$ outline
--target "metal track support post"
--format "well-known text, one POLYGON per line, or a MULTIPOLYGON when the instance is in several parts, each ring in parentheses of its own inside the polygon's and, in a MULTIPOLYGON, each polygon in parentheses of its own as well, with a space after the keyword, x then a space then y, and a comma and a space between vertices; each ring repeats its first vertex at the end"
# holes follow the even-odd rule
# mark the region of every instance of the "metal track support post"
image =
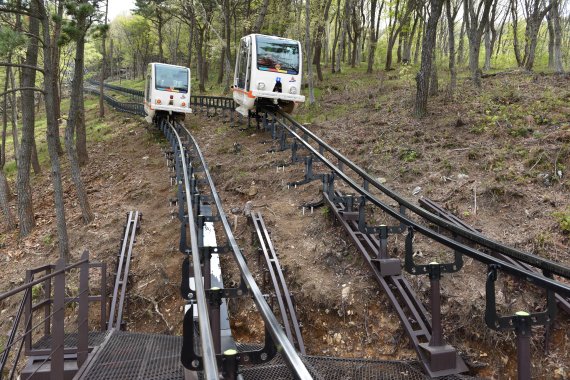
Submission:
POLYGON ((531 380, 531 353, 530 342, 532 330, 531 329, 531 317, 529 313, 524 311, 518 311, 513 318, 513 322, 516 335, 517 357, 517 364, 518 380, 531 380))
POLYGON ((388 226, 384 225, 380 225, 378 254, 376 259, 373 258, 372 261, 376 263, 381 275, 384 277, 389 276, 396 276, 401 274, 401 262, 399 258, 390 258, 388 255, 387 245, 388 235, 388 226))
POLYGON ((214 342, 214 346, 216 354, 221 354, 221 334, 220 307, 222 303, 222 293, 221 288, 215 287, 210 289, 211 290, 208 295, 210 308, 209 312, 210 320, 210 324, 213 336, 214 342))
POLYGON ((237 380, 238 376, 238 362, 237 357, 238 351, 234 349, 229 349, 224 352, 222 358, 222 362, 223 380, 237 380))

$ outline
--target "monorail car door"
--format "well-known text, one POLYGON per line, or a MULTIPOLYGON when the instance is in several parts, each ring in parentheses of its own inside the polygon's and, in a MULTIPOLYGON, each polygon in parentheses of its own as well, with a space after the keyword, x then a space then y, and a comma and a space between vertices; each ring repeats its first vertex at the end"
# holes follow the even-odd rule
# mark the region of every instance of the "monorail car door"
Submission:
POLYGON ((236 62, 235 76, 234 81, 233 96, 234 100, 239 106, 236 110, 246 117, 248 113, 248 110, 252 108, 255 99, 251 94, 250 88, 251 74, 251 37, 248 36, 241 39, 240 46, 236 62))

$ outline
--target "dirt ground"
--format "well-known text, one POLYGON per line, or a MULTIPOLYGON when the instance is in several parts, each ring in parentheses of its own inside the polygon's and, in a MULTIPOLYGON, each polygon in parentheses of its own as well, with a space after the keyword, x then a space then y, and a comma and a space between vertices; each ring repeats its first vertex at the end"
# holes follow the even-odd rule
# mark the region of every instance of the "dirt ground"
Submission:
MULTIPOLYGON (((482 92, 472 89, 468 81, 459 85, 455 102, 448 101, 444 91, 430 101, 430 114, 419 122, 410 115, 412 88, 404 77, 352 73, 326 79, 319 106, 302 108, 296 116, 318 135, 405 198, 415 201, 422 195, 435 200, 490 237, 513 246, 570 265, 568 232, 563 231, 558 213, 570 213, 570 181, 565 172, 570 166, 570 78, 521 74, 486 78, 482 92)), ((236 236, 259 283, 263 282, 251 230, 241 211, 248 200, 263 214, 296 301, 308 354, 389 359, 416 359, 396 316, 343 229, 335 225, 327 208, 303 209, 303 205, 321 199, 319 182, 288 190, 286 183, 303 178, 303 165, 290 165, 290 152, 269 152, 276 144, 266 132, 231 126, 223 120, 195 114, 185 120, 202 148, 236 236)), ((103 140, 89 146, 90 162, 83 172, 96 220, 88 226, 82 225, 68 170, 64 169, 64 183, 72 256, 78 258, 83 249, 89 249, 93 259, 105 261, 113 273, 126 214, 130 209, 143 212, 142 228, 137 238, 127 318, 127 330, 179 334, 181 330, 179 283, 181 256, 178 250, 179 226, 167 201, 175 195, 161 150, 164 144, 159 135, 146 129, 144 121, 111 112, 107 119, 113 127, 103 140)), ((483 322, 485 268, 468 258, 463 272, 444 276, 442 287, 445 340, 457 347, 478 376, 496 379, 516 378, 515 334, 491 332, 483 322)), ((19 241, 15 232, 2 232, 0 259, 5 274, 0 279, 1 291, 23 282, 24 269, 57 260, 57 245, 50 178, 43 174, 34 178, 33 187, 37 227, 29 238, 19 241)), ((563 379, 570 376, 569 316, 559 313, 547 354, 544 350, 543 328, 533 330, 533 371, 538 379, 563 379)), ((543 304, 535 291, 513 279, 501 279, 498 297, 502 311, 539 310, 543 304)), ((242 341, 261 340, 262 326, 251 303, 231 306, 233 334, 242 341)), ((409 279, 418 293, 428 305, 429 280, 417 277, 409 279)), ((442 249, 418 240, 425 261, 442 249)), ((224 262, 226 285, 237 280, 230 259, 224 262)), ((390 239, 390 244, 401 256, 403 235, 390 239)), ((0 330, 7 331, 9 318, 1 320, 0 330)), ((13 305, 4 305, 1 309, 10 314, 13 305)))

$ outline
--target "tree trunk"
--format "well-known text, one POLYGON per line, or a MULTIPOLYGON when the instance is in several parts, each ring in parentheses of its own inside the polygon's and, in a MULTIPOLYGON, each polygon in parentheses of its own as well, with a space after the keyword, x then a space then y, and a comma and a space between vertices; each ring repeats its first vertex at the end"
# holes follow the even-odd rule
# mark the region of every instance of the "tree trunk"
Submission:
POLYGON ((372 73, 373 71, 374 58, 377 44, 376 35, 375 22, 376 10, 377 0, 371 0, 371 11, 370 15, 371 19, 370 25, 369 50, 368 58, 367 73, 372 73))
POLYGON ((411 31, 409 34, 407 34, 403 44, 402 60, 403 64, 407 64, 411 63, 411 53, 412 43, 414 39, 415 34, 419 19, 419 14, 416 14, 411 31))
POLYGON ((9 193, 10 193, 6 177, 5 177, 3 165, 0 169, 0 207, 4 216, 5 225, 8 230, 13 230, 16 226, 16 222, 12 213, 9 207, 9 193))
MULTIPOLYGON (((32 196, 30 184, 30 170, 32 146, 34 138, 35 120, 34 92, 30 90, 22 90, 21 95, 22 109, 26 110, 22 115, 22 136, 19 154, 17 180, 16 184, 18 201, 19 237, 25 237, 30 233, 35 225, 35 220, 33 211, 32 196)), ((35 36, 39 36, 39 23, 38 19, 30 16, 28 30, 31 36, 29 40, 25 63, 31 66, 37 66, 38 58, 38 40, 35 36)), ((22 68, 22 87, 35 87, 36 71, 29 68, 22 68)), ((36 0, 31 2, 30 7, 31 12, 34 14, 37 10, 36 0)), ((44 80, 45 84, 50 80, 44 80)))
POLYGON ((436 55, 436 51, 435 46, 432 52, 432 61, 430 77, 429 84, 429 96, 436 96, 438 92, 439 88, 438 85, 437 66, 436 55))
POLYGON ((200 93, 205 93, 205 87, 204 74, 205 70, 204 66, 205 66, 204 58, 202 48, 204 36, 204 30, 200 29, 196 36, 196 42, 197 64, 197 72, 199 83, 199 89, 200 93))
POLYGON ((188 42, 188 56, 187 67, 192 67, 192 54, 193 42, 195 30, 194 26, 195 22, 195 18, 192 18, 191 24, 189 27, 190 30, 188 42))
POLYGON ((351 0, 345 0, 344 14, 342 22, 342 30, 340 36, 339 47, 337 51, 337 57, 336 61, 337 65, 336 72, 341 72, 341 60, 344 60, 345 54, 345 44, 346 36, 348 32, 348 19, 350 10, 350 6, 351 0))
POLYGON ((538 35, 542 21, 546 15, 557 2, 555 1, 550 2, 548 5, 541 9, 542 0, 535 0, 531 3, 526 5, 533 10, 527 9, 528 16, 525 31, 525 53, 523 59, 525 69, 531 72, 533 67, 538 39, 538 35))
MULTIPOLYGON (((9 202, 11 194, 7 180, 4 171, 4 167, 6 160, 6 138, 8 123, 8 110, 7 103, 8 95, 5 95, 3 103, 2 118, 3 119, 2 136, 0 148, 0 208, 4 216, 5 225, 8 230, 15 229, 16 223, 9 206, 9 202)), ((8 67, 6 71, 5 90, 6 92, 9 81, 8 77, 10 76, 10 67, 8 67)), ((7 61, 11 63, 11 55, 7 61)))
POLYGON ((264 22, 265 16, 266 16, 269 3, 269 0, 263 0, 262 6, 259 10, 258 16, 255 23, 251 33, 260 33, 262 27, 264 22))
MULTIPOLYGON (((332 49, 331 59, 332 61, 331 68, 331 72, 335 74, 337 67, 336 61, 337 53, 337 45, 339 38, 340 34, 341 14, 340 6, 341 2, 340 0, 337 0, 337 5, 336 9, 337 9, 335 24, 335 34, 332 49)), ((340 68, 340 63, 339 66, 340 68)))
POLYGON ((464 63, 464 50, 465 30, 465 18, 463 18, 460 32, 457 57, 457 62, 458 66, 462 66, 464 63))
POLYGON ((39 162, 39 158, 38 156, 36 143, 35 138, 35 134, 34 137, 32 141, 32 147, 31 162, 34 173, 35 174, 40 174, 41 172, 41 166, 39 162))
MULTIPOLYGON (((57 151, 59 155, 63 155, 63 150, 60 138, 59 122, 61 118, 61 97, 59 83, 60 70, 59 66, 61 51, 61 47, 57 46, 53 50, 52 62, 56 62, 59 64, 54 68, 54 73, 53 77, 54 83, 53 83, 55 102, 55 117, 58 122, 56 127, 57 145, 57 151)), ((60 37, 61 31, 61 21, 54 23, 54 31, 53 40, 56 44, 60 37)), ((58 20, 62 19, 64 12, 64 1, 60 0, 58 3, 58 20)))
POLYGON ((225 35, 225 39, 226 47, 225 45, 226 61, 226 77, 224 89, 224 95, 230 92, 231 83, 233 79, 231 49, 231 18, 230 16, 231 8, 229 0, 224 0, 224 5, 225 35))
POLYGON ((53 111, 55 106, 54 82, 53 77, 55 73, 53 70, 52 53, 57 47, 54 41, 50 40, 49 27, 50 19, 44 5, 43 0, 34 0, 31 2, 36 4, 38 9, 43 28, 43 43, 44 71, 45 105, 47 121, 47 139, 48 151, 51 163, 51 175, 54 192, 54 200, 56 215, 60 257, 67 262, 69 261, 69 241, 67 233, 66 221, 61 176, 60 165, 57 147, 58 136, 56 136, 57 126, 57 120, 53 111))
POLYGON ((490 70, 491 66, 491 57, 492 53, 491 44, 491 34, 490 30, 489 25, 488 25, 485 31, 484 45, 485 47, 485 60, 484 67, 483 69, 487 71, 490 70))
POLYGON ((420 48, 421 43, 425 34, 425 23, 421 18, 420 21, 420 26, 416 40, 416 44, 414 52, 414 57, 413 62, 415 66, 418 62, 419 57, 421 49, 420 48))
POLYGON ((513 45, 515 56, 517 63, 518 67, 523 67, 523 61, 520 54, 520 50, 518 38, 518 15, 517 0, 511 0, 511 4, 510 8, 512 16, 513 40, 513 45))
POLYGON ((446 10, 448 31, 449 47, 449 59, 450 81, 448 89, 447 95, 449 99, 453 99, 453 98, 457 83, 457 77, 455 65, 455 42, 454 31, 455 17, 456 15, 455 10, 451 10, 451 0, 446 0, 446 10))
POLYGON ((307 69, 307 77, 308 81, 307 81, 309 89, 309 98, 308 100, 309 104, 313 104, 315 101, 313 83, 313 74, 311 60, 312 55, 311 55, 310 32, 310 0, 305 0, 305 11, 306 15, 305 22, 306 29, 305 37, 307 69))
MULTIPOLYGON (((99 117, 103 119, 105 115, 105 111, 104 104, 105 106, 104 97, 104 83, 105 79, 107 62, 106 41, 107 30, 105 29, 102 35, 102 57, 100 78, 99 93, 99 117)), ((104 26, 107 28, 108 11, 108 4, 109 0, 106 0, 104 26)))
POLYGON ((477 14, 475 11, 475 7, 474 0, 464 0, 464 15, 466 22, 466 29, 469 42, 469 65, 472 79, 476 87, 481 87, 481 71, 479 67, 479 59, 481 40, 485 29, 489 21, 489 15, 493 1, 494 0, 482 0, 479 4, 477 14), (482 7, 482 15, 479 21, 479 15, 481 12, 482 7))
POLYGON ((437 26, 442 10, 443 0, 430 0, 431 10, 422 44, 422 57, 420 70, 416 77, 417 90, 414 111, 415 116, 419 118, 425 116, 427 109, 427 105, 429 85, 429 78, 431 71, 433 52, 435 48, 437 26))
POLYGON ((562 52, 562 29, 560 17, 560 2, 557 0, 550 0, 554 3, 551 7, 550 14, 550 18, 552 19, 554 40, 553 43, 553 68, 556 73, 563 73, 562 52))
POLYGON ((158 45, 159 51, 159 62, 164 62, 163 41, 163 30, 164 22, 162 16, 162 11, 158 11, 156 12, 157 18, 158 45))
MULTIPOLYGON (((16 163, 19 151, 19 140, 17 124, 18 124, 18 109, 17 94, 15 91, 10 97, 6 96, 6 99, 9 99, 12 112, 11 122, 12 126, 12 133, 14 152, 14 157, 16 157, 16 163)), ((10 75, 11 88, 16 88, 16 83, 14 71, 9 67, 5 70, 7 70, 7 74, 11 74, 10 75)), ((11 56, 9 60, 11 62, 11 56)))

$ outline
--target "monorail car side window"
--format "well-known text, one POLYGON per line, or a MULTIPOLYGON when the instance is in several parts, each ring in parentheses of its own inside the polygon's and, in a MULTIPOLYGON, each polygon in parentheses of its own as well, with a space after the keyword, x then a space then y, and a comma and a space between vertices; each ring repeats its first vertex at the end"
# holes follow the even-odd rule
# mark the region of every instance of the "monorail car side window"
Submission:
POLYGON ((247 68, 248 48, 245 40, 242 39, 241 42, 239 54, 238 69, 237 88, 245 89, 246 78, 247 74, 247 68))
POLYGON ((263 36, 256 36, 257 48, 257 66, 258 70, 276 72, 287 74, 297 75, 299 72, 299 46, 296 42, 276 39, 263 36))
POLYGON ((155 88, 158 90, 162 90, 188 93, 188 73, 187 69, 183 68, 166 66, 167 65, 155 65, 155 88))

